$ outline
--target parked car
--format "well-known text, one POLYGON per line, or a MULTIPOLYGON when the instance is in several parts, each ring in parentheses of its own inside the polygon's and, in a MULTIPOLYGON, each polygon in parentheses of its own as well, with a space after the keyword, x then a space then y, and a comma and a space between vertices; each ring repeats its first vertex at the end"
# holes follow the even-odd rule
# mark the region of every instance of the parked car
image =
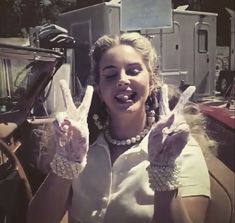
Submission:
POLYGON ((27 123, 27 117, 34 115, 34 107, 45 88, 52 79, 57 70, 63 62, 64 57, 61 53, 50 50, 16 46, 10 45, 0 44, 0 223, 25 223, 27 205, 32 196, 33 191, 41 182, 42 177, 31 164, 31 159, 32 151, 29 145, 30 133, 30 129, 27 123))

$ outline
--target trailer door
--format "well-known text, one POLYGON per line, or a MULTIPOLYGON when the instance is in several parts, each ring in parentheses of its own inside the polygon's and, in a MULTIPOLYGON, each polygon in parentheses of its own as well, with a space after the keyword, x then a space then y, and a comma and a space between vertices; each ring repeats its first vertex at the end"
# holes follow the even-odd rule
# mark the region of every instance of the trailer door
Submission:
POLYGON ((197 93, 201 95, 208 95, 210 94, 211 82, 210 84, 211 77, 210 79, 211 74, 210 67, 210 52, 209 45, 208 41, 210 40, 210 32, 209 28, 210 28, 208 23, 200 22, 199 22, 195 24, 194 41, 194 71, 194 84, 196 85, 197 89, 197 93))
POLYGON ((181 53, 180 44, 180 24, 174 20, 172 28, 167 28, 161 29, 160 28, 159 33, 156 34, 152 40, 152 43, 156 49, 159 58, 158 58, 160 62, 159 67, 160 65, 160 75, 164 82, 168 84, 172 84, 176 86, 179 86, 181 80, 185 80, 186 78, 185 72, 181 72, 180 61, 180 51, 181 53))
POLYGON ((180 27, 179 23, 175 22, 172 24, 174 25, 172 30, 164 33, 162 33, 162 71, 168 72, 175 71, 179 71, 180 69, 180 27))

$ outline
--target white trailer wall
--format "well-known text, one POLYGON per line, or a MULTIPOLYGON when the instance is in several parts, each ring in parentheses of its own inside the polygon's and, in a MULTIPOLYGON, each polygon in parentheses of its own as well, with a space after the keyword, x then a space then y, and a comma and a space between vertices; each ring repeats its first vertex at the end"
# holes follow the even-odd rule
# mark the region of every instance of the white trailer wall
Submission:
MULTIPOLYGON (((175 85, 179 85, 180 81, 183 80, 187 83, 197 86, 197 91, 198 95, 212 95, 215 89, 215 61, 216 39, 216 14, 211 13, 207 13, 187 11, 173 11, 173 27, 171 28, 156 30, 156 33, 152 41, 156 48, 159 55, 162 78, 167 82, 175 85)), ((149 31, 145 31, 142 33, 149 33, 149 31)), ((154 34, 153 30, 150 31, 154 34)))

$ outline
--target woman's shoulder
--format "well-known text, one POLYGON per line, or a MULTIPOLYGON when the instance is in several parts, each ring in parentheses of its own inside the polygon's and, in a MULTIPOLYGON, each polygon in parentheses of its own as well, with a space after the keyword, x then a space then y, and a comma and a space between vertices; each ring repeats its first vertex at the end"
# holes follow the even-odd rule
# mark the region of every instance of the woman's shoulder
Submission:
POLYGON ((190 134, 189 140, 187 144, 183 150, 180 156, 182 158, 180 159, 181 163, 180 180, 182 187, 181 185, 180 192, 181 196, 190 196, 203 195, 209 197, 210 197, 210 182, 208 170, 204 156, 201 148, 196 140, 190 134))
POLYGON ((186 157, 195 156, 201 156, 199 157, 203 156, 203 153, 201 148, 199 144, 195 138, 190 134, 188 140, 187 144, 186 145, 182 151, 181 156, 181 157, 184 156, 182 157, 188 156, 186 157))
POLYGON ((202 174, 202 172, 208 172, 207 169, 207 167, 204 155, 202 150, 200 146, 194 137, 190 135, 189 138, 189 140, 185 147, 182 151, 179 157, 182 167, 182 170, 192 171, 193 169, 197 170, 197 172, 202 174))

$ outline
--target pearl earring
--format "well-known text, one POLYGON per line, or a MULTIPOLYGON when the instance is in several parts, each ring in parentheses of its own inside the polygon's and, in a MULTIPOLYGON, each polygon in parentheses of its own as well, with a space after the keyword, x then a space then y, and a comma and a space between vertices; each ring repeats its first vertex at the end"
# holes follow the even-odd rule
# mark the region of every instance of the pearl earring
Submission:
POLYGON ((155 121, 155 114, 156 114, 154 110, 151 110, 147 112, 147 121, 149 125, 153 124, 155 121))
POLYGON ((152 108, 150 111, 150 106, 146 104, 146 105, 145 109, 146 107, 147 120, 148 124, 150 125, 154 123, 155 121, 155 114, 156 114, 154 110, 152 108))
POLYGON ((98 114, 93 114, 93 117, 92 117, 94 121, 95 124, 99 130, 105 129, 104 128, 104 127, 99 120, 99 118, 98 114))

